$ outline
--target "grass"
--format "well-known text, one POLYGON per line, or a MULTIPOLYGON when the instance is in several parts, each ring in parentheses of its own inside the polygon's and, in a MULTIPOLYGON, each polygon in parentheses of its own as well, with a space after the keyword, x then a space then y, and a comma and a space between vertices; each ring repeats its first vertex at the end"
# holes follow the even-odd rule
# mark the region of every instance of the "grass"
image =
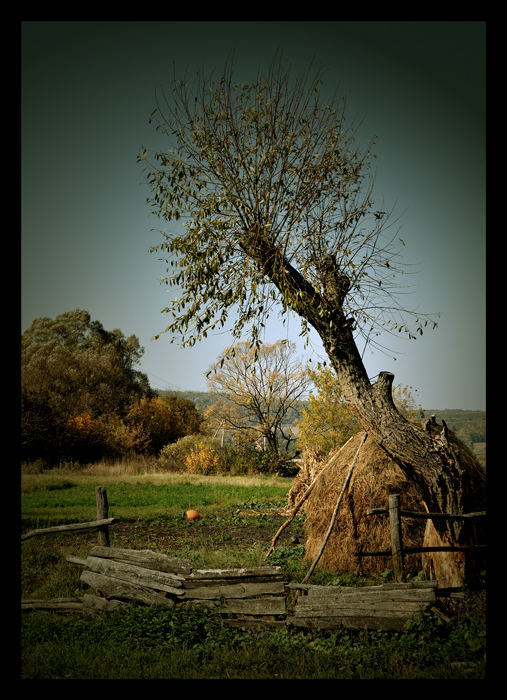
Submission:
MULTIPOLYGON (((22 648, 22 678, 121 678, 232 678, 243 679, 334 678, 479 679, 485 677, 485 618, 486 596, 483 592, 467 592, 463 600, 451 602, 443 609, 450 621, 446 623, 435 615, 407 625, 403 633, 346 630, 309 632, 290 627, 273 631, 255 631, 226 626, 217 610, 197 606, 195 610, 133 605, 120 611, 92 616, 44 611, 23 612, 21 622, 22 648)), ((95 518, 95 485, 106 485, 111 513, 131 522, 129 547, 138 549, 152 546, 158 551, 191 559, 195 568, 222 568, 260 565, 267 548, 265 542, 255 541, 247 545, 231 536, 235 528, 248 527, 249 534, 268 523, 275 532, 279 524, 269 518, 269 505, 283 500, 292 480, 273 477, 205 477, 171 474, 93 474, 62 469, 40 474, 22 475, 22 511, 23 529, 95 518), (149 542, 150 533, 166 526, 177 527, 184 549, 159 548, 156 540, 149 542), (206 516, 192 525, 181 517, 189 502, 206 516), (217 524, 212 538, 207 533, 206 524, 217 524)), ((85 533, 52 534, 22 542, 21 574, 23 598, 81 597, 88 587, 80 580, 81 568, 65 561, 68 554, 87 557, 95 534, 85 533)), ((278 546, 268 561, 283 567, 284 580, 302 580, 308 568, 303 545, 278 546)), ((323 585, 363 585, 364 578, 317 571, 311 581, 323 585)), ((293 524, 298 533, 301 516, 293 524)), ((125 546, 120 540, 111 545, 125 546)))
POLYGON ((196 509, 205 517, 244 502, 283 503, 293 479, 271 476, 240 476, 236 477, 220 476, 203 476, 187 474, 150 473, 128 476, 93 475, 62 470, 53 470, 44 474, 23 474, 21 486, 22 528, 39 527, 78 522, 87 522, 96 519, 95 486, 106 486, 109 508, 109 516, 125 519, 143 518, 152 520, 158 517, 176 517, 190 508, 196 509))

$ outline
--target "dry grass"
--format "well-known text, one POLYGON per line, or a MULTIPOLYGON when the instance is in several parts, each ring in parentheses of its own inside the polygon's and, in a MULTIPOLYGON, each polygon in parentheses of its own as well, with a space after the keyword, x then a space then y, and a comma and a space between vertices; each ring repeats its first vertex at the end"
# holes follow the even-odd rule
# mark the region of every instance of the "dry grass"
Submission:
POLYGON ((143 461, 142 456, 139 461, 128 460, 114 463, 103 461, 83 467, 79 469, 62 467, 53 469, 38 470, 22 465, 21 476, 21 491, 25 493, 42 486, 46 487, 52 483, 61 481, 65 479, 77 484, 95 484, 100 478, 100 483, 104 485, 121 481, 127 483, 150 483, 158 485, 198 484, 232 486, 265 486, 286 487, 290 480, 276 475, 251 475, 237 476, 225 475, 207 476, 182 472, 155 471, 156 465, 149 469, 149 460, 143 461))
MULTIPOLYGON (((355 557, 352 553, 362 549, 366 551, 383 551, 391 548, 388 517, 380 515, 366 516, 366 509, 387 507, 389 494, 400 493, 403 510, 425 511, 422 498, 418 489, 371 439, 367 439, 362 447, 350 482, 343 499, 335 526, 319 563, 320 569, 341 572, 361 572, 367 574, 378 574, 392 567, 392 559, 388 557, 355 557)), ((337 458, 322 475, 305 505, 306 520, 304 529, 307 535, 306 556, 312 562, 319 550, 330 521, 337 499, 364 433, 359 433, 351 438, 341 449, 337 458)), ((449 439, 455 449, 459 450, 462 463, 471 473, 479 511, 485 502, 485 475, 470 451, 453 434, 449 434, 449 439)), ((426 520, 402 518, 403 543, 407 547, 421 546, 423 542, 426 520)), ((407 570, 421 570, 421 557, 418 553, 404 557, 407 570)), ((306 479, 318 472, 318 465, 308 464, 306 479)), ((304 482, 298 486, 303 493, 307 486, 304 482)))

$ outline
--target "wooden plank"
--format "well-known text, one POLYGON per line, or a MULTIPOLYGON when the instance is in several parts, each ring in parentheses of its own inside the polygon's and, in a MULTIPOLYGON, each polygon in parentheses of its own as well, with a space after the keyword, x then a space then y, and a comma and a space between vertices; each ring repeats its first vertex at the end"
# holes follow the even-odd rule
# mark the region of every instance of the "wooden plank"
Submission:
POLYGON ((102 594, 108 599, 115 598, 130 600, 138 600, 149 605, 157 603, 172 607, 175 601, 160 594, 155 593, 152 589, 138 585, 134 585, 125 581, 86 570, 82 572, 80 579, 102 594))
POLYGON ((124 562, 135 564, 140 567, 176 574, 191 574, 192 570, 192 563, 187 559, 176 557, 171 557, 148 549, 140 550, 132 550, 114 547, 103 547, 97 546, 92 548, 90 555, 103 558, 120 560, 124 562))
POLYGON ((87 560, 71 555, 67 555, 66 560, 68 562, 82 565, 87 566, 87 560))
MULTIPOLYGON (((429 519, 464 520, 474 518, 486 517, 486 511, 464 514, 454 515, 443 513, 435 513, 417 512, 400 509, 400 515, 406 517, 422 519, 429 519)), ((374 508, 366 510, 366 515, 385 514, 389 514, 389 508, 374 508)))
POLYGON ((371 601, 400 602, 435 602, 435 593, 433 589, 414 589, 409 591, 399 590, 391 590, 371 591, 365 592, 359 591, 350 593, 337 591, 308 591, 307 595, 298 600, 303 600, 307 599, 316 600, 320 599, 336 603, 337 605, 341 600, 346 604, 350 604, 354 601, 363 601, 367 602, 371 601))
POLYGON ((21 535, 21 541, 40 535, 44 535, 57 532, 61 532, 83 530, 95 528, 120 522, 115 518, 107 518, 88 522, 49 527, 50 528, 37 529, 21 535))
POLYGON ((318 603, 305 603, 303 599, 297 603, 294 615, 298 617, 304 616, 309 617, 318 617, 325 616, 329 617, 344 616, 348 617, 361 615, 359 616, 383 617, 387 616, 402 617, 427 609, 431 604, 427 602, 419 603, 406 602, 401 604, 385 602, 381 603, 353 603, 338 605, 327 603, 323 601, 318 603))
POLYGON ((368 591, 391 590, 431 589, 438 587, 438 581, 411 581, 413 582, 401 583, 390 582, 381 585, 356 587, 336 586, 325 586, 310 584, 304 584, 291 582, 286 586, 290 589, 297 589, 309 591, 311 590, 334 591, 368 591))
POLYGON ((161 590, 177 595, 181 595, 180 589, 182 585, 181 578, 173 574, 141 568, 128 564, 111 560, 107 560, 100 558, 91 556, 86 559, 89 568, 94 572, 101 573, 120 580, 154 589, 161 590))
POLYGON ((187 581, 202 580, 228 579, 241 578, 254 578, 281 577, 283 574, 282 568, 278 566, 267 566, 263 567, 244 568, 234 569, 198 569, 193 571, 190 575, 186 577, 187 581))
MULTIPOLYGON (((272 598, 248 599, 244 600, 238 599, 234 599, 228 600, 218 608, 222 614, 234 613, 260 615, 281 615, 286 613, 285 597, 274 597, 272 598)), ((178 601, 176 605, 183 606, 196 604, 211 607, 217 605, 216 601, 204 600, 178 601)))
POLYGON ((217 596, 222 595, 228 599, 245 598, 254 595, 283 593, 284 589, 284 582, 268 582, 266 583, 246 583, 226 585, 201 587, 185 590, 183 594, 179 599, 181 600, 196 599, 213 599, 217 596))

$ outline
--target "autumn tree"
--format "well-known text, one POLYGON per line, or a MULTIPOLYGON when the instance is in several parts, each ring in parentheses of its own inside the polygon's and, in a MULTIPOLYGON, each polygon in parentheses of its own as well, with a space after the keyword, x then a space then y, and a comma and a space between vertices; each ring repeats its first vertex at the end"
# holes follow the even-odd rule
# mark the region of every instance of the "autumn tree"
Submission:
POLYGON ((174 442, 188 434, 184 420, 180 414, 159 396, 150 399, 143 398, 138 402, 133 403, 127 416, 128 425, 136 426, 146 439, 146 444, 143 451, 150 454, 158 454, 163 447, 174 442))
MULTIPOLYGON (((278 59, 248 84, 234 82, 232 61, 216 79, 199 73, 189 81, 185 77, 173 80, 170 93, 161 93, 150 119, 167 139, 163 150, 150 153, 143 146, 139 154, 151 192, 151 211, 165 221, 178 224, 163 231, 163 241, 152 249, 160 252, 167 265, 166 284, 178 288, 178 294, 165 311, 173 317, 166 330, 185 347, 226 326, 232 311, 232 334, 239 339, 247 330, 254 347, 258 345, 266 318, 277 308, 285 315, 289 310, 299 317, 305 334, 315 328, 335 371, 345 399, 359 424, 384 449, 410 480, 416 483, 430 511, 460 513, 472 509, 484 497, 485 483, 475 484, 448 442, 445 428, 436 436, 429 428, 420 430, 399 413, 392 398, 393 373, 381 372, 372 383, 362 360, 361 344, 375 345, 380 333, 402 333, 410 340, 436 324, 435 319, 407 307, 403 272, 410 272, 401 255, 404 245, 393 226, 393 210, 374 199, 373 140, 360 145, 355 127, 344 120, 345 101, 322 93, 323 70, 311 68, 306 74, 296 75, 278 59)), ((464 522, 440 520, 434 524, 440 531, 449 530, 459 542, 464 522)))
MULTIPOLYGON (((98 445, 104 425, 97 422, 102 417, 114 415, 120 420, 126 416, 132 402, 141 398, 155 396, 149 385, 146 375, 135 369, 144 351, 135 335, 127 337, 118 329, 107 331, 99 321, 92 321, 89 312, 76 309, 53 318, 37 318, 21 336, 22 361, 22 453, 25 458, 45 457, 53 461, 76 452, 79 443, 83 448, 87 444, 89 453, 95 455, 91 447, 95 439, 98 445)), ((117 425, 115 431, 122 429, 117 425)))
POLYGON ((209 391, 222 397, 223 401, 216 404, 210 413, 215 415, 215 423, 229 429, 265 440, 268 448, 278 453, 281 445, 289 446, 292 438, 283 428, 283 422, 289 410, 296 407, 309 386, 310 382, 305 366, 294 357, 297 349, 294 343, 283 341, 278 341, 272 344, 262 344, 258 349, 256 362, 254 359, 256 350, 247 343, 238 343, 221 353, 216 364, 207 373, 209 391))
POLYGON ((203 416, 192 400, 182 397, 169 394, 161 397, 162 400, 171 410, 175 414, 181 419, 184 427, 184 435, 200 433, 203 422, 203 416))
MULTIPOLYGON (((298 423, 298 448, 302 450, 309 448, 314 448, 327 455, 331 449, 342 446, 353 435, 359 431, 360 427, 344 398, 343 393, 336 374, 331 366, 318 363, 316 368, 307 370, 314 387, 308 395, 308 405, 302 409, 298 423)), ((417 420, 421 418, 421 411, 412 392, 412 387, 398 385, 393 388, 393 400, 400 413, 408 420, 417 420)))

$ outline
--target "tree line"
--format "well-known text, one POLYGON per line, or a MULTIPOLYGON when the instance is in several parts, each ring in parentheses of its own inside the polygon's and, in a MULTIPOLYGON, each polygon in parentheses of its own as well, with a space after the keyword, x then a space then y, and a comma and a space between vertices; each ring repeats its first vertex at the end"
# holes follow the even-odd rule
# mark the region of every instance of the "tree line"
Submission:
MULTIPOLYGON (((152 389, 145 374, 135 369, 144 351, 135 335, 126 338, 119 329, 108 331, 86 311, 75 310, 56 317, 36 319, 22 335, 22 461, 41 459, 51 465, 70 460, 85 463, 105 458, 120 459, 133 453, 157 456, 166 455, 167 447, 189 436, 198 435, 195 454, 184 454, 192 470, 208 472, 221 461, 213 452, 213 444, 229 448, 237 455, 258 463, 259 453, 264 453, 263 465, 277 470, 282 462, 309 448, 316 449, 325 454, 346 442, 360 427, 344 398, 339 380, 332 368, 324 363, 314 366, 295 357, 296 345, 285 340, 263 345, 257 351, 247 343, 236 343, 222 352, 207 372, 209 392, 157 392, 152 389), (205 448, 202 439, 209 438, 205 448)), ((451 411, 431 411, 442 418, 469 444, 485 440, 485 412, 451 411)), ((412 387, 396 386, 392 396, 400 413, 410 420, 421 420, 430 416, 418 405, 412 387)), ((184 451, 193 450, 192 441, 185 440, 184 451)))
POLYGON ((24 461, 42 460, 51 465, 70 460, 86 463, 104 458, 120 458, 133 453, 156 455, 163 446, 200 429, 202 417, 192 402, 182 397, 161 397, 150 387, 147 375, 135 369, 144 352, 135 334, 127 337, 118 329, 107 331, 99 321, 92 321, 88 311, 76 309, 53 318, 37 318, 22 335, 21 345, 22 365, 21 388, 21 456, 24 461))

